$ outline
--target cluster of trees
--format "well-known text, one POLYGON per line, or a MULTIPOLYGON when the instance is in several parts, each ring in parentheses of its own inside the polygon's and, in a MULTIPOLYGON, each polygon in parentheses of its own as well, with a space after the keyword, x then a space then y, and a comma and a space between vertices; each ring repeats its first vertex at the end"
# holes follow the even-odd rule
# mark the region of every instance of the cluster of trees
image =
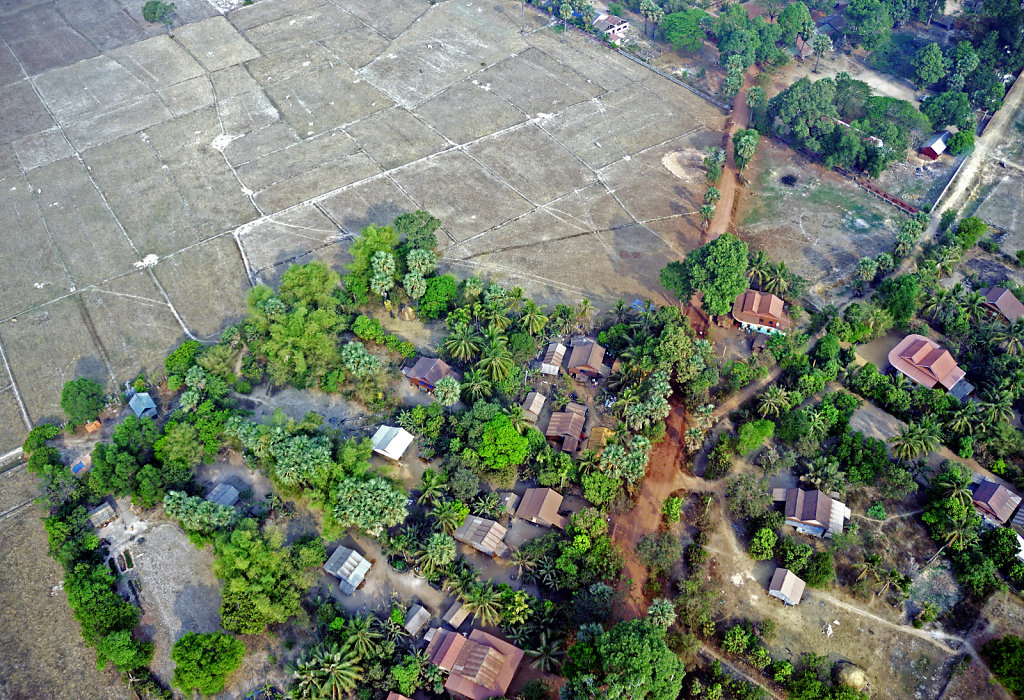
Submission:
POLYGON ((821 78, 815 82, 803 77, 753 112, 753 122, 761 132, 774 134, 821 157, 828 167, 837 166, 860 169, 875 178, 892 162, 905 160, 909 145, 922 137, 931 127, 929 119, 908 102, 894 98, 872 95, 870 86, 841 72, 834 78, 821 78))
POLYGON ((173 684, 188 693, 196 691, 204 695, 214 695, 223 691, 227 679, 240 665, 246 652, 244 643, 231 635, 219 632, 207 633, 187 632, 172 645, 171 658, 175 663, 173 684))

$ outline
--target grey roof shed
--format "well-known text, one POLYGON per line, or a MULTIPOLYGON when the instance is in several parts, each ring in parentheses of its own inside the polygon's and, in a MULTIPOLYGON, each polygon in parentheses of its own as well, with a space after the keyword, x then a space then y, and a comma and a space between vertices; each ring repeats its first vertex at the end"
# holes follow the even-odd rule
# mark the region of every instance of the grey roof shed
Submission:
POLYGON ((157 406, 148 392, 141 392, 136 394, 129 400, 129 405, 137 418, 155 418, 157 415, 157 406))
POLYGON ((355 550, 344 547, 338 547, 325 564, 323 568, 328 573, 339 579, 339 589, 344 593, 350 595, 363 583, 366 574, 371 567, 371 563, 355 550))

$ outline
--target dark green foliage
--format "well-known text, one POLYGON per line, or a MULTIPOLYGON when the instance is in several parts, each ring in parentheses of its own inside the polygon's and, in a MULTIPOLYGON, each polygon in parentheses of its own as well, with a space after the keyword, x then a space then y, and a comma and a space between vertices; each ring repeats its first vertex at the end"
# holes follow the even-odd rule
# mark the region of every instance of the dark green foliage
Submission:
POLYGON ((825 550, 816 552, 811 556, 803 572, 802 577, 807 585, 813 588, 826 587, 834 580, 835 576, 834 561, 831 552, 825 550))
POLYGON ((568 681, 560 696, 565 700, 580 700, 593 697, 593 687, 602 686, 608 693, 620 696, 628 695, 635 700, 675 700, 679 695, 685 673, 683 664, 665 644, 664 630, 643 619, 635 619, 616 624, 609 630, 584 639, 578 636, 575 644, 570 648, 563 671, 568 681))
POLYGON ((966 93, 950 91, 927 96, 921 103, 921 111, 930 121, 933 129, 940 130, 947 126, 954 125, 961 129, 970 127, 973 119, 973 113, 966 93))
POLYGON ((776 437, 781 440, 788 443, 795 443, 800 439, 811 434, 811 426, 806 411, 799 409, 786 412, 779 420, 776 430, 776 437))
POLYGON ((763 527, 756 531, 751 540, 748 551, 752 559, 759 561, 770 559, 774 556, 774 548, 778 539, 776 534, 771 528, 763 527))
POLYGON ((441 317, 450 309, 458 294, 457 284, 453 276, 449 275, 436 276, 426 279, 427 288, 425 293, 418 303, 418 314, 424 319, 436 319, 441 317))
POLYGON ((97 647, 97 668, 103 670, 110 662, 121 672, 131 672, 147 666, 152 658, 154 647, 153 643, 139 642, 133 638, 131 630, 126 629, 110 633, 101 640, 97 647))
POLYGON ((203 347, 195 339, 186 341, 168 356, 165 361, 165 370, 167 375, 168 387, 175 392, 184 382, 185 377, 189 370, 195 365, 197 357, 203 347))
POLYGON ((748 245, 731 234, 727 233, 692 252, 681 262, 672 262, 662 269, 660 277, 662 285, 674 293, 683 303, 687 303, 696 290, 704 292, 702 307, 710 314, 717 315, 728 313, 736 297, 749 287, 749 281, 746 275, 748 260, 748 245))
POLYGON ((142 8, 142 16, 147 22, 154 23, 160 23, 170 27, 173 21, 172 16, 176 8, 174 3, 166 3, 161 0, 148 0, 142 8))
POLYGON ((700 50, 706 34, 702 26, 702 21, 708 17, 707 13, 697 8, 692 8, 679 12, 675 12, 665 16, 661 24, 666 41, 672 44, 675 49, 695 52, 700 50))
POLYGON ((865 437, 860 431, 853 433, 844 433, 837 444, 833 447, 832 454, 842 466, 850 484, 873 484, 877 478, 881 476, 889 464, 888 451, 885 443, 875 437, 865 437))
POLYGON ((955 156, 971 152, 975 145, 975 137, 973 129, 963 129, 952 135, 947 142, 947 152, 955 156))
POLYGON ((876 301, 890 313, 895 324, 901 327, 906 327, 916 311, 918 295, 921 291, 917 274, 904 274, 897 277, 884 280, 879 287, 875 297, 876 301))
POLYGON ((974 216, 965 218, 960 221, 954 234, 953 238, 962 248, 967 249, 973 247, 977 242, 987 231, 987 225, 980 219, 974 216))
POLYGON ((405 213, 397 217, 393 223, 393 228, 399 235, 404 237, 404 241, 408 249, 424 249, 433 251, 437 246, 437 239, 436 232, 442 222, 425 211, 419 210, 411 213, 405 213))
POLYGON ((202 694, 209 695, 220 693, 224 687, 228 676, 239 667, 245 654, 245 646, 242 641, 222 632, 206 633, 187 632, 176 641, 171 652, 171 659, 176 663, 173 684, 187 693, 197 690, 202 694))
POLYGON ((704 476, 707 480, 715 480, 723 477, 728 474, 732 467, 733 454, 734 450, 727 437, 721 436, 708 455, 708 461, 704 476))
POLYGON ((46 441, 57 437, 60 433, 59 427, 50 423, 42 423, 32 428, 24 442, 22 448, 26 455, 30 455, 36 450, 45 446, 46 441))
POLYGON ((1013 563, 1020 550, 1020 546, 1017 540, 1015 531, 1009 527, 1000 527, 987 530, 982 534, 981 543, 982 550, 989 558, 993 560, 997 567, 1003 568, 1013 563))
POLYGON ((83 506, 79 506, 65 516, 55 515, 45 518, 44 523, 48 538, 50 555, 67 569, 72 568, 76 562, 88 559, 93 551, 99 546, 99 539, 95 534, 89 521, 87 510, 83 506))
POLYGON ((115 580, 107 566, 78 563, 68 570, 65 579, 65 592, 76 619, 80 622, 82 636, 88 645, 98 645, 104 637, 114 632, 133 629, 141 617, 138 609, 122 600, 117 594, 114 588, 115 580))
POLYGON ((856 41, 862 45, 868 50, 872 51, 884 45, 889 38, 892 25, 892 20, 887 7, 879 0, 852 0, 845 10, 848 21, 848 27, 856 41))
POLYGON ((60 401, 61 408, 72 425, 80 425, 95 419, 104 406, 104 398, 102 386, 93 380, 88 378, 81 377, 64 384, 60 401))
POLYGON ((1013 635, 1007 635, 1000 638, 991 640, 984 645, 981 650, 989 661, 992 671, 1002 685, 1019 697, 1024 695, 1024 639, 1013 635))
POLYGON ((637 555, 642 563, 651 570, 652 575, 658 576, 666 573, 679 562, 682 554, 682 546, 678 537, 669 532, 660 532, 644 535, 637 547, 637 555))
POLYGON ((810 544, 795 539, 791 537, 781 537, 775 548, 775 555, 780 566, 788 569, 798 576, 802 575, 810 560, 813 553, 813 549, 810 544))

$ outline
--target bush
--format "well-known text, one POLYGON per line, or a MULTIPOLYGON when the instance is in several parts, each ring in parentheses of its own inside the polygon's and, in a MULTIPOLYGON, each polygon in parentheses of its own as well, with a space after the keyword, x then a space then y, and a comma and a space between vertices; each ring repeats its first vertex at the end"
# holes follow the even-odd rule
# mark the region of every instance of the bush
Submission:
POLYGON ((705 471, 704 478, 710 480, 717 480, 727 475, 731 469, 732 465, 732 449, 729 438, 725 436, 721 436, 709 454, 708 459, 708 463, 705 471))
POLYGON ((682 497, 669 497, 663 501, 662 508, 662 512, 667 523, 672 524, 680 522, 683 503, 682 497))
POLYGON ((650 569, 652 574, 657 575, 664 573, 671 569, 680 558, 682 553, 682 547, 678 538, 670 533, 664 532, 653 534, 644 535, 637 547, 637 554, 641 562, 650 569))
POLYGON ((1024 695, 1024 639, 1013 635, 1008 635, 998 639, 990 641, 982 647, 982 652, 988 657, 993 673, 1005 687, 1019 697, 1024 695))
POLYGON ((803 572, 803 577, 807 585, 813 588, 817 588, 824 587, 830 584, 835 577, 834 563, 833 558, 831 553, 827 551, 820 551, 813 554, 803 572))
POLYGON ((965 129, 957 132, 949 138, 947 146, 947 151, 954 156, 969 152, 973 150, 975 143, 975 136, 973 130, 969 129, 965 129))
POLYGON ((750 543, 748 551, 752 559, 759 561, 767 560, 772 558, 774 554, 774 548, 779 538, 772 529, 765 527, 761 527, 755 534, 750 543))
POLYGON ((27 455, 31 455, 34 451, 44 446, 47 440, 56 438, 60 433, 60 429, 55 425, 48 423, 42 423, 32 428, 25 440, 22 449, 27 455))
POLYGON ((953 237, 958 244, 966 250, 974 246, 981 237, 987 230, 987 225, 980 219, 976 217, 968 217, 960 221, 953 237))
POLYGON ((240 665, 245 653, 245 646, 243 642, 229 634, 219 632, 209 633, 186 632, 173 646, 171 656, 176 665, 174 673, 173 684, 189 694, 194 689, 205 695, 219 694, 224 688, 227 677, 240 665))
POLYGON ((758 420, 746 423, 740 427, 739 432, 738 451, 742 454, 747 454, 763 446, 765 441, 769 439, 774 435, 775 425, 772 421, 765 419, 758 420))
POLYGON ((866 510, 867 517, 879 520, 884 520, 886 517, 886 512, 884 506, 878 503, 875 503, 866 510))

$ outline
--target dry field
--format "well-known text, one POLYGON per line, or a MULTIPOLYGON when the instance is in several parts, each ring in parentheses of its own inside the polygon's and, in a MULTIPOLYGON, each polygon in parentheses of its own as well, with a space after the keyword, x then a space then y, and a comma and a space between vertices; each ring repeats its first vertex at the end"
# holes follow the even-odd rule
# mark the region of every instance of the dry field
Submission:
POLYGON ((519 3, 334 0, 265 0, 221 14, 233 1, 181 0, 173 36, 141 21, 138 1, 104 0, 61 13, 55 2, 20 0, 0 7, 0 102, 6 115, 0 131, 0 223, 9 234, 0 271, 0 449, 18 445, 28 422, 58 416, 57 399, 62 382, 81 373, 109 383, 159 366, 166 353, 185 337, 215 338, 223 324, 244 314, 244 294, 252 282, 274 282, 290 262, 318 258, 338 266, 346 261, 348 243, 364 224, 387 222, 400 212, 425 207, 443 219, 441 268, 519 285, 545 302, 576 301, 585 294, 599 305, 657 294, 657 270, 697 244, 699 199, 704 189, 697 167, 703 147, 718 140, 725 115, 699 98, 583 37, 556 35, 536 13, 528 13, 526 34, 519 33, 519 3))

